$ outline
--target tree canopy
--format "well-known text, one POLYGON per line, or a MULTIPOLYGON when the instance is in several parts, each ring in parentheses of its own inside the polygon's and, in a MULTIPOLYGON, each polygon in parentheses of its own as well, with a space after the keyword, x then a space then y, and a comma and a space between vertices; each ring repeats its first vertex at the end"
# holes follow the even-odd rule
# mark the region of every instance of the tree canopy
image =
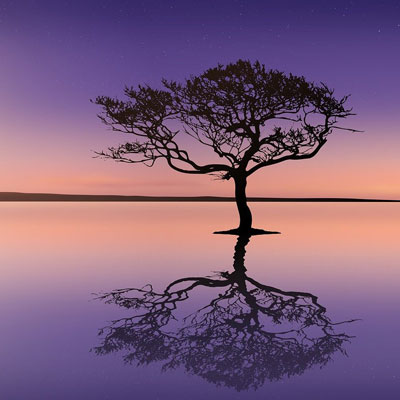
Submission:
POLYGON ((309 158, 316 154, 334 128, 338 128, 337 121, 352 114, 351 109, 344 107, 348 96, 336 99, 333 91, 324 84, 309 83, 304 78, 274 70, 267 70, 260 62, 239 61, 226 66, 220 65, 188 79, 183 84, 162 79, 163 90, 140 85, 136 88, 125 88, 126 101, 103 96, 97 97, 95 102, 103 107, 102 120, 114 130, 134 135, 135 139, 101 154, 124 162, 142 162, 152 166, 157 159, 165 158, 171 168, 187 173, 210 173, 221 172, 223 178, 228 179, 234 174, 235 169, 244 169, 248 175, 265 166, 291 159, 309 158), (192 137, 215 152, 225 162, 203 165, 191 159, 190 154, 177 143, 178 135, 183 133, 192 137), (265 126, 272 120, 287 121, 283 126, 265 126), (171 127, 173 120, 181 124, 177 127, 171 127))

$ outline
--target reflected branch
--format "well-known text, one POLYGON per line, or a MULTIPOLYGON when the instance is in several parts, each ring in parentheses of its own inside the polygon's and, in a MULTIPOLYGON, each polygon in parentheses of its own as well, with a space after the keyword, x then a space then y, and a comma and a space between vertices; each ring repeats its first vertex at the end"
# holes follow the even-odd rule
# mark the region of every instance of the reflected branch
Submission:
POLYGON ((345 354, 344 345, 352 339, 348 334, 334 332, 338 325, 353 321, 333 323, 326 314, 326 308, 319 304, 316 296, 308 292, 286 291, 263 284, 248 276, 244 262, 246 249, 251 236, 239 236, 235 248, 232 272, 221 272, 213 277, 189 277, 178 279, 168 284, 163 292, 156 292, 151 285, 140 288, 127 288, 101 294, 97 298, 107 303, 116 305, 134 312, 132 316, 115 320, 100 330, 101 344, 93 349, 99 355, 122 351, 126 362, 140 365, 161 362, 163 371, 183 367, 188 373, 197 375, 212 383, 233 388, 239 391, 251 388, 256 389, 268 381, 274 381, 303 373, 314 365, 323 366, 329 362, 337 352, 345 354), (195 288, 220 288, 218 294, 207 304, 191 314, 184 316, 179 309, 179 304, 188 300, 195 288))

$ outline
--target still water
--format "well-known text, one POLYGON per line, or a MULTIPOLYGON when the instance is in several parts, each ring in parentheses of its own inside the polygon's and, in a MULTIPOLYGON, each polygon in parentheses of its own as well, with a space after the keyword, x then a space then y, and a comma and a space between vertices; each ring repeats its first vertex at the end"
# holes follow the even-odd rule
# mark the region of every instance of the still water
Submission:
POLYGON ((255 227, 277 231, 282 234, 257 236, 237 240, 237 236, 213 235, 212 231, 232 228, 237 224, 233 203, 1 203, 0 208, 1 265, 0 300, 1 317, 0 348, 0 398, 7 400, 36 399, 270 399, 400 399, 400 265, 400 206, 388 203, 252 203, 255 227))

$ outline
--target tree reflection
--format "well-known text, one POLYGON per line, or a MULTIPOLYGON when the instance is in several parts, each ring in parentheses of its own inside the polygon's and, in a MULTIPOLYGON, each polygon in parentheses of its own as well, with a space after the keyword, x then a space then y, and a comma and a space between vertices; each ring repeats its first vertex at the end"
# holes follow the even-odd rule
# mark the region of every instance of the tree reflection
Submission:
POLYGON ((161 361, 163 370, 182 367, 189 373, 197 375, 212 383, 234 388, 239 391, 251 388, 256 389, 266 382, 301 374, 314 365, 323 366, 338 352, 345 353, 343 346, 351 337, 344 333, 337 333, 334 328, 342 323, 333 323, 326 314, 326 309, 318 303, 317 297, 310 293, 293 291, 284 291, 261 283, 247 275, 244 258, 250 236, 239 236, 235 247, 233 272, 222 272, 213 277, 189 277, 175 280, 167 286, 163 292, 156 292, 150 284, 142 288, 126 288, 99 295, 100 300, 134 311, 132 316, 115 320, 99 331, 103 343, 93 349, 98 355, 124 350, 124 361, 140 365, 161 361), (199 287, 220 288, 218 294, 206 306, 183 318, 178 306, 189 300, 189 296, 199 287))

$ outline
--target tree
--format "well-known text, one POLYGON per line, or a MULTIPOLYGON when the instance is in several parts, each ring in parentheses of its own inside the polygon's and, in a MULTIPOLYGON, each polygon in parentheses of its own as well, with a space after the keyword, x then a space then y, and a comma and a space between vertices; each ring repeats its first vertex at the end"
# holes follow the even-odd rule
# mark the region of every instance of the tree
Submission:
POLYGON ((151 167, 159 159, 164 159, 173 170, 188 174, 212 174, 226 180, 233 179, 235 186, 235 197, 240 219, 239 227, 227 233, 243 234, 264 232, 252 228, 252 215, 247 203, 246 190, 247 178, 261 168, 289 160, 307 159, 315 156, 326 142, 329 134, 335 129, 353 130, 338 126, 338 121, 353 114, 351 109, 344 106, 349 96, 335 98, 334 90, 322 83, 318 84, 306 81, 304 77, 267 69, 259 62, 239 60, 237 62, 212 68, 197 76, 193 76, 181 83, 162 79, 162 89, 156 89, 146 85, 140 85, 136 88, 125 87, 126 100, 121 100, 104 96, 97 97, 94 102, 103 108, 99 118, 114 131, 126 133, 133 136, 133 140, 96 154, 125 163, 143 163, 151 167), (209 148, 218 159, 214 162, 204 164, 194 160, 179 138, 188 137, 209 148))

